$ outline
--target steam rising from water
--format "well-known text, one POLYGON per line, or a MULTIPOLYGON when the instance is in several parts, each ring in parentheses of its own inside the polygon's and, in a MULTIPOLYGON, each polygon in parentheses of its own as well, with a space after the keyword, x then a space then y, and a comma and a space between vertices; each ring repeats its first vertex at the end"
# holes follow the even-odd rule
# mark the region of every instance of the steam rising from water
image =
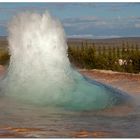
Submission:
POLYGON ((112 106, 121 102, 122 100, 122 95, 115 93, 119 92, 105 86, 95 82, 93 83, 89 81, 72 68, 71 68, 67 53, 67 45, 64 31, 61 24, 58 19, 52 17, 47 11, 41 15, 40 14, 28 12, 22 13, 13 18, 13 19, 9 25, 9 49, 11 56, 9 69, 6 77, 4 80, 4 91, 7 96, 14 96, 15 98, 24 100, 33 103, 44 105, 59 106, 72 109, 80 110, 101 109, 112 106))

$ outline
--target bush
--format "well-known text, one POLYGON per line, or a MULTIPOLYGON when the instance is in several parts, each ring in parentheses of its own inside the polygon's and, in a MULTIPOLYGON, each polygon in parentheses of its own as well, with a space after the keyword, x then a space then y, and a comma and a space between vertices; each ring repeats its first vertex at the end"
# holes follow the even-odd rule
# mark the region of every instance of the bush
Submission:
POLYGON ((96 47, 93 42, 93 44, 89 46, 88 43, 83 43, 83 45, 78 47, 78 46, 69 47, 68 52, 70 60, 70 61, 78 67, 80 68, 93 69, 103 69, 117 71, 135 73, 139 73, 140 71, 140 50, 137 45, 135 46, 130 46, 128 45, 130 44, 122 42, 122 47, 115 48, 114 46, 110 47, 106 47, 104 46, 96 47), (122 64, 119 63, 119 60, 122 60, 122 64))

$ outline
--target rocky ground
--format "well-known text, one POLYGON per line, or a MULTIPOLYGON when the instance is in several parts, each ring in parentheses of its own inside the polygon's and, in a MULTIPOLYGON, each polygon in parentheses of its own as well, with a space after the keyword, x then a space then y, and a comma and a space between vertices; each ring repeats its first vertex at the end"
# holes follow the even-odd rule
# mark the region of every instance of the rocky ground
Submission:
POLYGON ((120 89, 129 93, 130 94, 140 94, 140 74, 134 74, 118 72, 115 72, 107 70, 89 70, 79 69, 79 72, 93 79, 101 82, 104 83, 112 85, 112 86, 120 89))

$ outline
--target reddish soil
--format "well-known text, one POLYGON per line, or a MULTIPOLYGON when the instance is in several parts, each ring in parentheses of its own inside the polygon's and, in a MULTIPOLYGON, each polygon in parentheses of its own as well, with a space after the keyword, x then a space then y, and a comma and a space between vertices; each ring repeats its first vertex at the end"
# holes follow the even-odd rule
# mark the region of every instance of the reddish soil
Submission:
POLYGON ((116 72, 104 70, 79 70, 79 72, 95 80, 99 81, 103 83, 109 84, 115 87, 125 91, 131 94, 133 93, 134 94, 140 94, 140 74, 132 74, 128 73, 116 72))

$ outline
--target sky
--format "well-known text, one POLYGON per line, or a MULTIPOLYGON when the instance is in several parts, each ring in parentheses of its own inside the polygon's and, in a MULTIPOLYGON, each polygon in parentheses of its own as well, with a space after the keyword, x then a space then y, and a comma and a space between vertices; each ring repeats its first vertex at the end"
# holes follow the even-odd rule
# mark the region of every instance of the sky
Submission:
POLYGON ((62 23, 63 26, 65 30, 67 37, 81 38, 105 38, 126 37, 140 37, 140 3, 86 3, 34 3, 20 3, 2 3, 1 1, 0 6, 0 36, 7 36, 7 25, 10 21, 13 16, 20 12, 31 10, 38 11, 36 12, 42 13, 46 10, 47 10, 54 16, 58 17, 62 23))

